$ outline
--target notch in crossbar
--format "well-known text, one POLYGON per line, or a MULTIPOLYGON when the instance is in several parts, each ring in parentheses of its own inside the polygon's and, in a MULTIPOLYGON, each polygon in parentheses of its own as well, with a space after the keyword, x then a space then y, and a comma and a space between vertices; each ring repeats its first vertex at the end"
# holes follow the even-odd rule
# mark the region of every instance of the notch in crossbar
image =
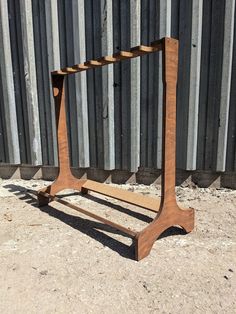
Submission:
POLYGON ((107 56, 99 58, 95 60, 90 60, 85 62, 81 64, 77 64, 70 67, 66 67, 61 69, 61 70, 54 71, 53 70, 52 75, 67 75, 72 74, 90 69, 96 68, 102 66, 118 62, 125 60, 134 58, 159 51, 162 49, 162 42, 160 41, 155 41, 151 43, 151 46, 146 46, 142 45, 131 48, 130 51, 120 51, 116 53, 115 53, 111 56, 107 56))

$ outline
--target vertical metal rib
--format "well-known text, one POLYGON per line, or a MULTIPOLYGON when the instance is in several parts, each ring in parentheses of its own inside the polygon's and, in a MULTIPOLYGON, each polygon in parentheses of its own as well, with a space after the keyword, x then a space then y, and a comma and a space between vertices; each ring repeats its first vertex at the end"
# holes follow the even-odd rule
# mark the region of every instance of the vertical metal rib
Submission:
POLYGON ((32 8, 30 0, 20 0, 21 20, 22 35, 23 47, 24 69, 24 74, 26 90, 27 105, 27 109, 29 125, 29 130, 31 162, 32 165, 41 165, 42 163, 41 139, 40 132, 40 126, 38 106, 38 98, 37 91, 36 74, 34 38, 33 30, 32 15, 32 8))
POLYGON ((189 44, 191 45, 190 52, 190 61, 189 94, 188 122, 187 153, 186 170, 196 170, 197 150, 198 126, 199 97, 200 87, 200 76, 201 54, 202 28, 202 14, 203 4, 202 0, 192 0, 192 18, 191 37, 191 41, 189 44))
POLYGON ((51 77, 50 72, 59 67, 60 67, 60 47, 59 36, 58 13, 58 9, 57 0, 45 0, 45 8, 46 30, 46 37, 48 57, 48 80, 49 84, 47 87, 49 90, 51 118, 52 119, 51 123, 52 135, 52 143, 53 151, 54 165, 58 165, 58 160, 57 145, 56 134, 55 111, 53 96, 51 86, 51 77))
MULTIPOLYGON (((161 170, 162 158, 162 126, 163 104, 163 93, 162 72, 162 54, 160 54, 159 57, 158 72, 159 70, 158 89, 158 102, 157 133, 157 162, 156 167, 161 170)), ((167 0, 165 1, 161 0, 160 2, 159 13, 159 38, 167 37, 171 37, 171 0, 167 0)))
MULTIPOLYGON (((115 151, 114 118, 114 81, 113 66, 112 64, 102 68, 102 94, 103 116, 104 156, 104 170, 111 170, 115 168, 115 151)), ((102 0, 101 3, 101 52, 102 56, 108 55, 112 55, 113 51, 113 44, 112 5, 112 1, 102 0)))
MULTIPOLYGON (((89 152, 89 135, 88 124, 87 91, 87 79, 86 74, 87 73, 83 72, 76 75, 75 80, 76 105, 77 109, 78 129, 77 139, 78 143, 78 159, 79 163, 78 166, 83 168, 85 167, 89 167, 90 163, 89 152)), ((74 58, 74 63, 84 62, 86 59, 85 24, 85 15, 84 0, 73 0, 72 8, 73 20, 73 30, 74 36, 73 40, 74 58)))
POLYGON ((235 0, 229 0, 225 2, 224 23, 224 30, 223 53, 221 83, 220 105, 219 120, 218 139, 217 152, 217 156, 216 171, 225 171, 226 163, 227 137, 228 132, 229 110, 230 99, 231 79, 232 68, 233 48, 234 29, 235 7, 235 0))
POLYGON ((8 15, 8 10, 7 1, 0 1, 0 65, 0 69, 1 73, 2 91, 3 99, 0 101, 3 101, 4 113, 6 129, 6 135, 8 156, 8 160, 4 160, 12 164, 20 164, 20 156, 17 121, 15 97, 14 90, 13 73, 11 53, 9 26, 8 15))
MULTIPOLYGON (((136 172, 140 164, 140 58, 136 58, 133 60, 131 60, 131 87, 130 120, 131 135, 130 156, 130 172, 136 172)), ((141 23, 140 18, 141 8, 141 4, 140 0, 136 1, 132 0, 130 2, 130 22, 131 34, 130 43, 131 47, 139 44, 141 36, 141 23)))

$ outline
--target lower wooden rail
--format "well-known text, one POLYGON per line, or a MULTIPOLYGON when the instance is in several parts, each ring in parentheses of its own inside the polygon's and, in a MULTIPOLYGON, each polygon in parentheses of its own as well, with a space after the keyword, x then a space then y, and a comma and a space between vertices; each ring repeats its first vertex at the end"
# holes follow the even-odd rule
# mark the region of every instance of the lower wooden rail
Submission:
POLYGON ((43 189, 38 192, 38 202, 39 206, 43 206, 54 200, 106 224, 127 234, 134 239, 135 247, 135 257, 138 261, 148 255, 156 239, 169 227, 178 225, 187 232, 193 231, 194 225, 194 210, 191 208, 183 210, 177 205, 175 192, 176 164, 175 166, 176 150, 176 92, 178 61, 178 41, 171 38, 164 38, 154 42, 149 46, 138 46, 133 48, 129 51, 122 51, 111 56, 103 57, 96 60, 91 60, 84 63, 52 72, 52 84, 55 103, 59 160, 59 174, 57 179, 49 186, 43 189), (96 68, 107 64, 141 56, 145 54, 153 53, 157 51, 162 51, 163 55, 163 110, 162 155, 162 190, 160 203, 157 199, 148 197, 135 193, 116 188, 90 180, 83 179, 77 179, 71 174, 67 134, 65 96, 65 76, 93 68, 96 68), (99 216, 59 198, 55 195, 63 189, 72 189, 87 193, 91 191, 111 197, 152 211, 157 213, 152 222, 139 232, 134 231, 99 216))
POLYGON ((39 195, 43 195, 42 196, 47 198, 51 201, 55 201, 73 209, 96 220, 101 222, 112 227, 113 228, 118 230, 131 236, 131 237, 135 237, 136 236, 138 232, 137 231, 133 231, 128 228, 122 226, 107 219, 93 213, 74 204, 68 202, 56 196, 54 196, 44 192, 39 192, 39 195))

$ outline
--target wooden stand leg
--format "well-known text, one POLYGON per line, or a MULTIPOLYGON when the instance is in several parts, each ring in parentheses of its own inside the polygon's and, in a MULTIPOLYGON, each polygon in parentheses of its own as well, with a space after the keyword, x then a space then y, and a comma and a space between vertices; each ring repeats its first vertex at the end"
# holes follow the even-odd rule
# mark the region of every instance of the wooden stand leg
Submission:
POLYGON ((70 168, 70 164, 69 151, 67 131, 65 101, 64 76, 60 75, 53 75, 52 80, 53 92, 55 104, 56 120, 57 133, 58 143, 59 165, 59 174, 57 179, 49 186, 39 191, 38 196, 38 205, 41 206, 48 204, 50 200, 49 198, 44 196, 43 193, 49 194, 53 196, 60 191, 64 189, 70 189, 81 190, 81 186, 87 181, 85 180, 79 180, 72 175, 70 168), (39 193, 42 192, 42 194, 39 193))
POLYGON ((134 240, 135 244, 135 256, 136 260, 140 260, 149 255, 150 251, 151 251, 152 247, 156 240, 164 231, 173 226, 179 226, 184 229, 187 233, 192 231, 194 227, 194 209, 190 209, 184 210, 180 209, 178 206, 173 204, 168 208, 167 206, 163 208, 161 214, 150 224, 136 236, 134 240))
POLYGON ((163 232, 171 226, 178 225, 182 227, 186 232, 190 232, 194 227, 194 209, 182 210, 177 205, 175 192, 176 168, 176 90, 177 78, 178 56, 178 41, 170 38, 163 38, 163 85, 164 89, 163 100, 163 133, 162 156, 162 190, 160 210, 153 222, 137 235, 135 239, 136 259, 139 260, 148 255, 155 241, 160 235, 163 232))

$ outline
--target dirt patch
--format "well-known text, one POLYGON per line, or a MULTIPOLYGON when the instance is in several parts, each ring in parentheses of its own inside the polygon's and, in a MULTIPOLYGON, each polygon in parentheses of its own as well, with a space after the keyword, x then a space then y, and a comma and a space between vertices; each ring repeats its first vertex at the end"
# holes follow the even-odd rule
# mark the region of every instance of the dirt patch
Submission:
MULTIPOLYGON (((50 183, 45 181, 1 180, 0 188, 0 313, 171 313, 236 313, 236 191, 225 189, 207 189, 180 187, 176 189, 179 204, 183 207, 190 206, 196 208, 196 226, 194 232, 186 235, 174 228, 166 233, 155 244, 149 256, 139 262, 133 261, 132 243, 131 239, 118 232, 55 202, 40 209, 36 207, 35 198, 26 190, 37 189, 50 183)), ((71 191, 66 191, 65 199, 78 204, 116 222, 137 230, 141 229, 154 217, 152 213, 121 202, 91 193, 87 198, 78 194, 70 196, 71 191)), ((160 196, 160 186, 122 185, 120 187, 155 197, 160 196)))

